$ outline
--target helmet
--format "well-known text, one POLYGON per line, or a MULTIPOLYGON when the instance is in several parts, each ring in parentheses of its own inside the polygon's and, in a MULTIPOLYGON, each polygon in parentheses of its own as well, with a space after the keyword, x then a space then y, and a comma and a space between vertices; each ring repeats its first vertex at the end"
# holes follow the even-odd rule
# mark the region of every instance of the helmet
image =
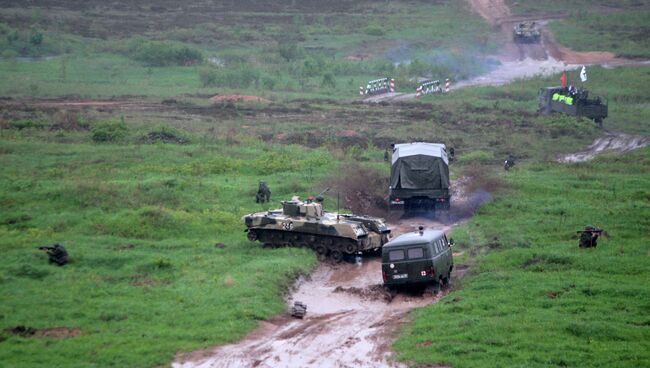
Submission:
POLYGON ((593 230, 596 228, 592 227, 594 226, 588 225, 585 227, 585 230, 593 230))

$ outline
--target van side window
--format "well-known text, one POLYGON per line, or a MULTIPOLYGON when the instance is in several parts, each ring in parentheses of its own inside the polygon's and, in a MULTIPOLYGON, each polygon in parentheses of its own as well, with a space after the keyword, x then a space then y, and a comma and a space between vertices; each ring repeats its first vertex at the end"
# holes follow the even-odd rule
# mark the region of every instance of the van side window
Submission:
POLYGON ((393 250, 389 252, 389 260, 391 261, 395 261, 404 260, 405 256, 404 255, 404 251, 402 250, 393 250))
POLYGON ((424 254, 423 248, 411 248, 407 250, 408 258, 411 259, 416 259, 423 258, 424 254))

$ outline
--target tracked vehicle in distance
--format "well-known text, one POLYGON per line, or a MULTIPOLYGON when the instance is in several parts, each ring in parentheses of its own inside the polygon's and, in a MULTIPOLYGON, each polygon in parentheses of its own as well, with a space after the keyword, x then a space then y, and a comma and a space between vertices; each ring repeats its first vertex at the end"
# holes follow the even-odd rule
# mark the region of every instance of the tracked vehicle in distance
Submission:
POLYGON ((425 212, 434 213, 439 210, 448 210, 450 206, 450 198, 449 162, 446 145, 438 143, 415 142, 394 145, 391 163, 391 172, 389 192, 389 205, 391 211, 418 212, 425 212))
POLYGON ((538 26, 536 22, 523 22, 516 25, 513 30, 513 38, 515 43, 540 43, 541 39, 541 33, 538 26))
POLYGON ((329 257, 338 262, 342 260, 345 254, 356 254, 380 249, 389 239, 390 229, 381 218, 360 215, 332 213, 324 211, 320 202, 312 200, 302 201, 295 197, 291 200, 282 202, 282 209, 273 210, 245 215, 242 219, 247 228, 247 236, 250 241, 259 241, 268 247, 292 246, 297 247, 305 247, 313 249, 322 257, 329 257))

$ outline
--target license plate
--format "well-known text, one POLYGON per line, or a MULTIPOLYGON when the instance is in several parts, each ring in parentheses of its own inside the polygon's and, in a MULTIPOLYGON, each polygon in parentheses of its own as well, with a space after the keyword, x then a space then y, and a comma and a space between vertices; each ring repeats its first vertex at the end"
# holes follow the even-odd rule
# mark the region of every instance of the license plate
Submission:
POLYGON ((393 279, 404 279, 408 277, 408 274, 396 274, 398 275, 393 275, 393 279))

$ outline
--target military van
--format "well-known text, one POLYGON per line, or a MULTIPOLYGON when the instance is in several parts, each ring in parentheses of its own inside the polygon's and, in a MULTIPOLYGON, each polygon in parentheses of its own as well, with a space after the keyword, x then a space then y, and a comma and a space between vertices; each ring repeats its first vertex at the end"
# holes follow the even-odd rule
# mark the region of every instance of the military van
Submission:
POLYGON ((419 284, 423 285, 430 284, 436 284, 445 285, 449 283, 453 264, 451 245, 443 231, 433 230, 424 230, 421 226, 419 231, 405 234, 399 236, 384 245, 382 249, 382 269, 384 286, 391 287, 419 284))

